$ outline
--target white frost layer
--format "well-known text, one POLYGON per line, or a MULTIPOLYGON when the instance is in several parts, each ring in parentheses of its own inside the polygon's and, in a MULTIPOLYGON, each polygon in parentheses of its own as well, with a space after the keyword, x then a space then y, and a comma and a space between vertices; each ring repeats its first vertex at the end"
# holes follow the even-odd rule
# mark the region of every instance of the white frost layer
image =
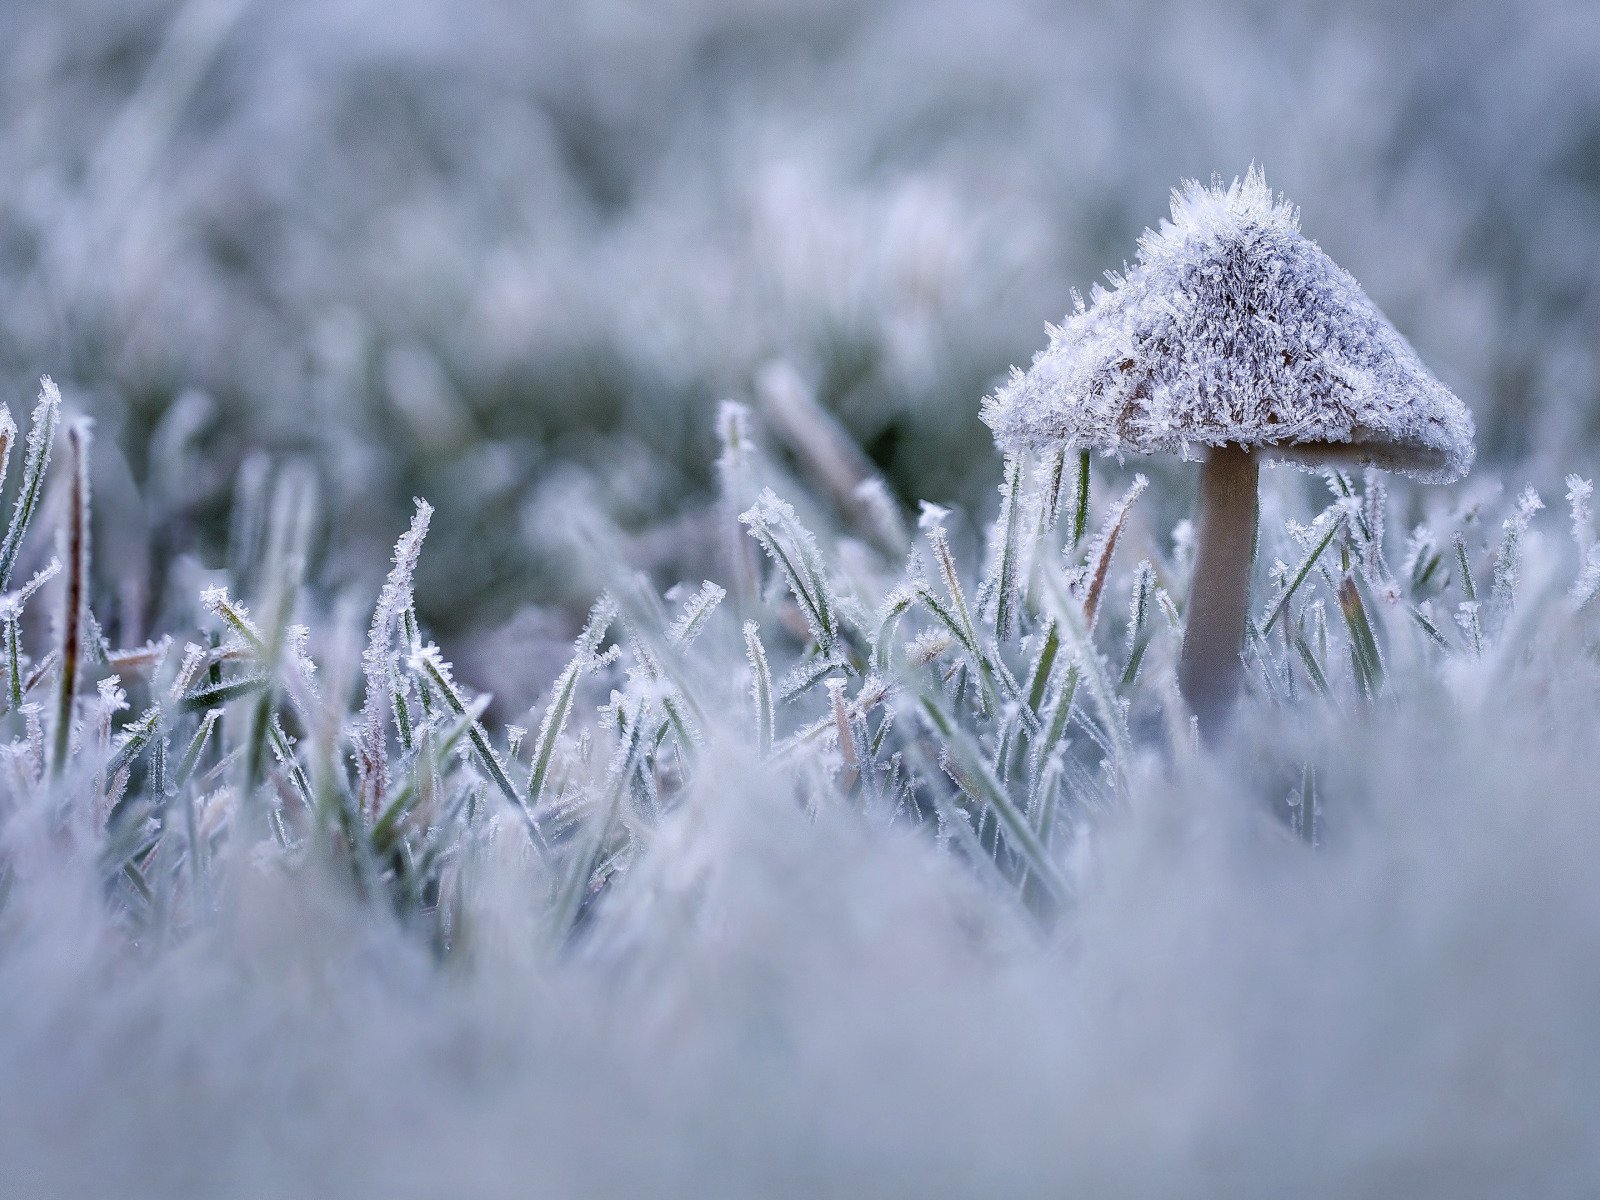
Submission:
POLYGON ((244 862, 230 866, 217 923, 173 947, 131 946, 42 825, 0 916, 0 1158, 9 1197, 157 1198, 685 1197, 1294 1197, 1298 1198, 1590 1196, 1600 1175, 1599 882, 1600 807, 1576 780, 1593 777, 1592 670, 1565 681, 1546 662, 1480 712, 1402 710, 1322 778, 1329 842, 1312 853, 1258 807, 1275 796, 1244 758, 1145 791, 1132 809, 1100 824, 1074 868, 1078 897, 1059 928, 1043 938, 920 837, 825 809, 814 822, 730 759, 691 808, 670 822, 578 950, 551 963, 522 912, 537 889, 536 867, 508 862, 501 886, 480 891, 471 959, 440 973, 407 938, 328 888, 244 862))
POLYGON ((1051 331, 1051 344, 984 404, 984 417, 1005 451, 1060 446, 1120 453, 1185 452, 1192 445, 1268 446, 1274 455, 1309 465, 1329 458, 1369 463, 1431 482, 1449 482, 1464 475, 1474 456, 1472 416, 1460 400, 1435 378, 1350 275, 1300 232, 1298 210, 1272 193, 1261 173, 1253 169, 1244 180, 1206 188, 1192 181, 1173 193, 1172 218, 1142 236, 1135 265, 1051 331))

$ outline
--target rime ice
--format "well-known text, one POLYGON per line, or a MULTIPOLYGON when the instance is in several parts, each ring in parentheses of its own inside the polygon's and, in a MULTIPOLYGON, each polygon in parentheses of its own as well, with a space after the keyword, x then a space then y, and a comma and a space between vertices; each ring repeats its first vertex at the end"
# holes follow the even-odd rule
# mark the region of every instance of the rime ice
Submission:
POLYGON ((1137 265, 1102 289, 1051 332, 1051 345, 984 403, 983 415, 1003 449, 1011 452, 1061 445, 1119 453, 1186 452, 1192 447, 1237 444, 1308 465, 1333 457, 1393 469, 1429 482, 1448 482, 1463 476, 1473 459, 1473 418, 1459 399, 1429 374, 1412 349, 1348 274, 1300 232, 1298 210, 1273 193, 1254 168, 1242 182, 1205 188, 1192 181, 1173 193, 1172 218, 1140 238, 1137 265))

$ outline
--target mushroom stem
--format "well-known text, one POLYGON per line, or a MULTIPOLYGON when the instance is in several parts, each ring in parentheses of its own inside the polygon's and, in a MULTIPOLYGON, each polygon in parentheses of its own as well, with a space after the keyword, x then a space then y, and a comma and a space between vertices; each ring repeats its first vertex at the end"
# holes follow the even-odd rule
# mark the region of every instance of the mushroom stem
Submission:
POLYGON ((1202 470, 1198 506, 1197 554, 1187 605, 1185 632, 1179 668, 1179 689, 1197 718, 1203 740, 1213 744, 1224 730, 1239 689, 1257 511, 1258 457, 1235 443, 1211 448, 1202 470))

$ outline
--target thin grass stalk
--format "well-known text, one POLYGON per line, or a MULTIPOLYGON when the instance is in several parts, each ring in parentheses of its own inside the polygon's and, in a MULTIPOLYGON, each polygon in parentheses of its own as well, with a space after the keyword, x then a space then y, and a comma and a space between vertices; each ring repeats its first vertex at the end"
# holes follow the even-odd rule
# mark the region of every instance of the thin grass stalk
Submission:
POLYGON ((172 785, 180 790, 186 786, 198 763, 206 745, 221 716, 221 708, 213 708, 204 713, 194 734, 180 759, 172 777, 172 785))
POLYGON ((1454 536, 1453 542, 1464 595, 1468 602, 1477 602, 1477 592, 1468 558, 1468 553, 1464 535, 1458 531, 1454 536))
POLYGON ((1368 699, 1375 697, 1382 687, 1384 675, 1383 663, 1359 588, 1353 575, 1346 575, 1338 590, 1339 607, 1348 627, 1353 667, 1360 692, 1368 699))
POLYGON ((1282 592, 1261 624, 1262 632, 1269 632, 1274 624, 1286 610, 1293 596, 1314 568, 1336 535, 1346 525, 1346 515, 1343 509, 1331 509, 1334 515, 1323 535, 1304 557, 1282 592))
POLYGON ((887 674, 892 668, 893 633, 900 619, 916 601, 916 596, 910 591, 902 588, 893 592, 884 603, 883 611, 872 644, 871 659, 873 670, 881 674, 887 674))
POLYGON ((1048 571, 1044 576, 1045 594, 1063 635, 1063 642, 1089 691, 1113 749, 1117 776, 1122 779, 1122 768, 1131 749, 1131 741, 1120 701, 1105 672, 1103 662, 1090 637, 1077 604, 1066 594, 1058 573, 1048 571))
POLYGON ((274 718, 269 729, 269 745, 297 797, 311 814, 317 811, 313 788, 298 760, 280 723, 274 718))
POLYGON ((933 693, 924 691, 920 699, 920 710, 955 770, 950 773, 953 780, 975 801, 992 813, 1005 828, 1010 841, 1030 870, 1057 900, 1066 899, 1069 887, 1023 811, 1017 806, 1004 786, 994 774, 985 754, 968 733, 944 708, 933 693))
POLYGON ((138 719, 124 727, 121 740, 107 760, 104 770, 105 779, 110 780, 127 768, 151 745, 160 729, 161 710, 159 706, 151 706, 138 719))
POLYGON ((1082 450, 1079 455, 1079 465, 1071 543, 1071 549, 1075 551, 1081 542, 1086 532, 1090 497, 1090 471, 1091 455, 1089 450, 1082 450))
MULTIPOLYGON (((550 846, 523 798, 512 784, 504 766, 490 742, 480 721, 468 719, 467 734, 486 773, 522 819, 532 842, 542 858, 549 860, 550 846)), ((434 648, 429 647, 418 656, 420 670, 425 673, 449 708, 460 717, 468 717, 466 703, 447 673, 434 648)))
POLYGON ((553 943, 566 938, 572 929, 585 892, 621 809, 624 796, 642 753, 641 734, 644 720, 633 721, 621 754, 613 761, 611 779, 600 809, 591 824, 588 837, 584 839, 567 863, 553 901, 549 929, 553 943))
POLYGON ((262 565, 271 461, 264 453, 248 454, 239 466, 234 484, 228 542, 230 577, 235 587, 243 594, 255 594, 251 590, 256 582, 254 575, 262 565))
POLYGON ((87 421, 74 421, 67 432, 70 478, 63 556, 67 564, 63 603, 55 730, 51 771, 58 779, 65 770, 71 747, 73 711, 82 663, 84 637, 87 629, 90 516, 89 480, 87 459, 90 436, 87 421))
POLYGON ((1018 593, 1017 581, 1021 531, 1020 506, 1022 463, 1019 456, 1007 456, 1002 492, 1002 514, 997 531, 998 559, 994 576, 995 598, 995 636, 1002 642, 1008 640, 1014 631, 1018 593))
POLYGON ((1512 514, 1504 520, 1502 538, 1494 563, 1488 609, 1491 620, 1491 633, 1498 638, 1503 634, 1515 606, 1522 551, 1522 542, 1534 514, 1545 506, 1533 488, 1525 488, 1519 496, 1512 514))
POLYGON ((1059 522, 1063 486, 1065 477, 1066 447, 1058 448, 1049 460, 1044 475, 1045 482, 1041 497, 1038 541, 1042 542, 1054 532, 1059 522))
POLYGON ((791 507, 767 488, 761 493, 755 505, 739 517, 783 575, 822 653, 831 657, 837 649, 840 631, 830 598, 825 572, 812 535, 801 524, 791 507))
POLYGON ((403 616, 412 606, 412 580, 433 513, 432 506, 417 498, 408 528, 396 542, 389 571, 375 603, 362 660, 365 694, 357 734, 358 792, 363 810, 374 817, 383 807, 389 786, 388 738, 383 709, 388 708, 402 749, 408 753, 412 748, 411 724, 405 701, 405 679, 395 667, 395 638, 403 635, 403 616))
POLYGON ((699 589, 684 603, 679 615, 667 632, 667 642, 681 650, 687 649, 699 636, 720 604, 727 596, 726 590, 711 581, 704 581, 699 589))
POLYGON ((12 711, 19 709, 23 701, 23 678, 21 665, 20 630, 17 616, 9 613, 4 620, 3 627, 4 646, 7 674, 7 692, 12 711))
POLYGON ((1060 647, 1059 625, 1053 620, 1047 623, 1039 652, 1032 664, 1027 684, 1027 705, 1036 714, 1040 713, 1060 647))
POLYGON ((747 509, 756 499, 754 468, 756 453, 750 430, 750 410, 745 404, 724 400, 718 409, 717 428, 721 450, 716 464, 722 511, 719 515, 738 612, 745 614, 753 610, 759 594, 759 558, 739 520, 739 514, 747 509))
POLYGON ((421 803, 418 793, 418 777, 422 763, 427 763, 436 778, 462 739, 468 736, 473 724, 480 719, 488 704, 488 697, 480 697, 467 706, 465 713, 456 718, 441 736, 437 722, 431 722, 422 729, 419 740, 424 734, 432 749, 424 752, 420 739, 418 750, 412 761, 412 770, 394 790, 387 807, 372 825, 372 840, 380 845, 389 838, 394 828, 411 810, 414 798, 421 803), (424 756, 431 752, 431 760, 424 756))
POLYGON ((755 621, 746 621, 743 627, 746 650, 752 673, 751 688, 757 719, 757 744, 759 753, 764 759, 771 753, 774 736, 775 720, 771 674, 765 651, 759 636, 759 627, 755 621))
POLYGON ((531 813, 541 803, 556 745, 569 716, 578 684, 590 667, 602 641, 615 617, 615 610, 609 600, 603 600, 595 605, 575 645, 573 655, 552 689, 552 698, 543 718, 536 739, 529 780, 527 806, 531 813))
POLYGON ((61 408, 61 398, 56 386, 47 376, 41 379, 40 397, 30 420, 30 430, 19 490, 4 539, 0 543, 0 592, 7 587, 21 546, 42 495, 43 482, 52 451, 61 408))
POLYGON ((1136 476, 1131 486, 1106 518, 1106 522, 1098 541, 1100 547, 1089 581, 1083 605, 1085 628, 1092 633, 1096 623, 1101 599, 1113 556, 1128 514, 1132 506, 1147 486, 1147 478, 1141 474, 1136 476))
POLYGON ((251 793, 264 777, 265 760, 277 690, 279 666, 288 626, 304 573, 314 511, 314 483, 308 471, 288 470, 281 476, 274 497, 268 560, 273 565, 269 572, 266 601, 259 610, 264 614, 264 632, 261 637, 262 676, 267 682, 250 715, 246 738, 245 775, 246 790, 251 793))
POLYGON ((215 684, 209 683, 180 697, 179 710, 188 713, 202 712, 244 697, 256 695, 268 690, 271 681, 264 675, 255 675, 247 677, 232 679, 215 684))

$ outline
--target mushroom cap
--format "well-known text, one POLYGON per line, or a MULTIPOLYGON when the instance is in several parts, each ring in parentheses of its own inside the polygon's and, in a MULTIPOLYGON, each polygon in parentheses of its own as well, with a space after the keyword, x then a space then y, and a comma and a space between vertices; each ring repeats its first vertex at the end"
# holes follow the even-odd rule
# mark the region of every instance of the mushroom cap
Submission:
POLYGON ((983 416, 1003 450, 1070 448, 1144 454, 1234 443, 1311 468, 1330 461, 1365 463, 1435 483, 1460 479, 1473 460, 1473 419, 1461 401, 1426 370, 1411 347, 1350 276, 1299 231, 1299 211, 1271 191, 1261 173, 1253 167, 1244 180, 1224 187, 1215 177, 1209 189, 1191 181, 1172 193, 1172 219, 1141 236, 1136 264, 1122 276, 1109 273, 1110 291, 1097 286, 1087 307, 1075 294, 1075 312, 1051 332, 1051 344, 983 403, 983 416))

